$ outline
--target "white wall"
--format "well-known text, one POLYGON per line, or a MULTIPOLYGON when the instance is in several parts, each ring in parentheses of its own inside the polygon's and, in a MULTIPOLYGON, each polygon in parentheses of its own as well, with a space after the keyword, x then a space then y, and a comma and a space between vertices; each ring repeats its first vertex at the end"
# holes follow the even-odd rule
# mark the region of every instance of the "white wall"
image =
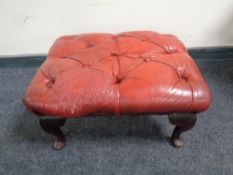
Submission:
POLYGON ((176 35, 189 47, 220 46, 233 45, 233 0, 0 0, 0 55, 29 54, 46 53, 53 42, 59 35, 93 32, 111 32, 115 33, 124 31, 135 30, 153 30, 164 33, 171 33, 176 35))

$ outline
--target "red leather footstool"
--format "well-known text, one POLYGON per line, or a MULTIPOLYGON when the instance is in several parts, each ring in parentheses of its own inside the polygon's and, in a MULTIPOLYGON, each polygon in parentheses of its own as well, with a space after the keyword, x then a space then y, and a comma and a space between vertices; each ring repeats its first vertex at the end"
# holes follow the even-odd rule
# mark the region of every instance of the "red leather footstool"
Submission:
POLYGON ((93 115, 110 115, 114 114, 118 116, 122 114, 168 114, 170 122, 176 126, 171 137, 172 144, 177 147, 181 147, 183 143, 180 138, 181 133, 190 129, 195 125, 196 117, 196 113, 202 112, 208 108, 211 102, 211 95, 207 85, 193 60, 189 55, 184 45, 175 36, 159 34, 155 32, 145 31, 127 32, 115 35, 109 34, 88 34, 68 36, 61 37, 55 41, 48 54, 46 61, 41 65, 26 92, 24 96, 23 101, 27 108, 32 112, 40 116, 40 125, 45 131, 54 135, 55 139, 53 146, 56 150, 64 147, 65 143, 65 137, 60 128, 65 123, 65 119, 70 118, 76 118, 93 115))

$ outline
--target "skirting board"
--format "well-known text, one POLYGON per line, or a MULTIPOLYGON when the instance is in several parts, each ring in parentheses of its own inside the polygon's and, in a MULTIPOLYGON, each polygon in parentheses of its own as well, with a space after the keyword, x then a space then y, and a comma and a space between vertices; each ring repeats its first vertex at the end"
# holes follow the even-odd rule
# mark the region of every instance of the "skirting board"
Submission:
POLYGON ((188 50, 190 55, 195 59, 233 59, 233 46, 226 46, 224 47, 207 47, 193 48, 189 48, 188 50))
MULTIPOLYGON (((46 58, 46 54, 39 54, 37 55, 29 55, 9 56, 0 56, 0 68, 9 67, 36 67, 42 64, 43 62, 46 58)), ((193 48, 189 48, 188 50, 193 59, 232 59, 233 61, 233 46, 229 46, 227 47, 207 47, 193 48)))

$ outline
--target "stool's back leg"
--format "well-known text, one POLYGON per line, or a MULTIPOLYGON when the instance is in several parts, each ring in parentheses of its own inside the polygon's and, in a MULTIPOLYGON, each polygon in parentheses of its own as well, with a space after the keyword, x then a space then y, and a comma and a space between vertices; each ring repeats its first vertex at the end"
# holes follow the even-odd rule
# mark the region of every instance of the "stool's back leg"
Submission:
POLYGON ((66 118, 50 117, 40 117, 39 121, 40 123, 41 128, 46 132, 51 134, 55 136, 55 139, 53 143, 53 148, 57 150, 58 150, 62 149, 65 145, 65 136, 61 129, 59 128, 62 127, 65 123, 66 118))

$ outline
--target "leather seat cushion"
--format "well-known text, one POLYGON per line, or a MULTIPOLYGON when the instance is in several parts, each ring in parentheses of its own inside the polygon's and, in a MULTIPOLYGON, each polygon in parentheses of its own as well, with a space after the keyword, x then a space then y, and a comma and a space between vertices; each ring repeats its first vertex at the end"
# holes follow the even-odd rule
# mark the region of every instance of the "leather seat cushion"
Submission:
POLYGON ((211 102, 211 95, 206 83, 192 58, 189 55, 184 45, 174 35, 168 35, 147 31, 140 31, 136 32, 126 32, 115 35, 109 34, 87 34, 68 36, 64 36, 57 39, 49 51, 46 61, 41 65, 26 92, 23 100, 28 109, 34 113, 66 117, 79 117, 96 114, 97 115, 143 113, 159 113, 186 112, 200 112, 206 110, 209 106, 211 102))

